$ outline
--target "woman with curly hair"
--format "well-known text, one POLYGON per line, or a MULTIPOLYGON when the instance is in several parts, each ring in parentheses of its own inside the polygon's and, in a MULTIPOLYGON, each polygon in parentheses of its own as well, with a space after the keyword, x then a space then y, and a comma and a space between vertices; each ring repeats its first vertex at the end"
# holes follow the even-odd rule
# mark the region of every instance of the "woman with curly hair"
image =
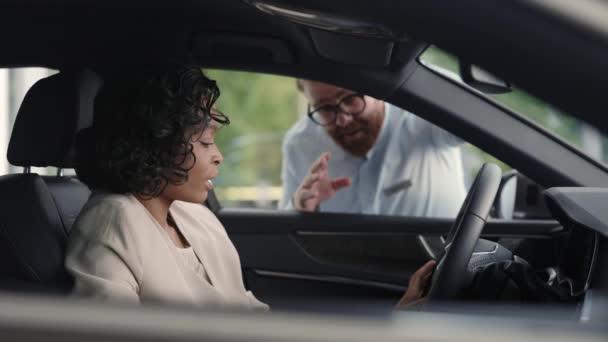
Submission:
POLYGON ((138 303, 149 302, 231 306, 266 310, 267 306, 256 299, 243 285, 239 257, 220 222, 202 203, 206 199, 223 157, 213 141, 218 128, 229 123, 228 118, 216 110, 214 103, 220 94, 215 82, 206 78, 198 67, 169 67, 126 72, 106 81, 95 101, 93 126, 79 133, 76 146, 77 165, 76 170, 80 179, 92 189, 93 193, 74 224, 68 246, 66 266, 75 279, 74 294, 81 296, 138 303))
MULTIPOLYGON (((223 157, 214 142, 215 134, 220 127, 229 123, 228 118, 216 109, 215 104, 219 91, 214 81, 209 80, 198 67, 166 66, 126 72, 106 81, 95 101, 93 125, 79 133, 76 150, 78 177, 94 191, 72 228, 67 250, 66 267, 75 278, 74 295, 135 303, 158 302, 245 308, 251 310, 267 310, 268 306, 255 298, 243 285, 239 257, 225 230, 213 213, 201 204, 207 197, 223 157)), ((420 274, 400 303, 404 304, 420 299, 421 286, 431 270, 420 274)))

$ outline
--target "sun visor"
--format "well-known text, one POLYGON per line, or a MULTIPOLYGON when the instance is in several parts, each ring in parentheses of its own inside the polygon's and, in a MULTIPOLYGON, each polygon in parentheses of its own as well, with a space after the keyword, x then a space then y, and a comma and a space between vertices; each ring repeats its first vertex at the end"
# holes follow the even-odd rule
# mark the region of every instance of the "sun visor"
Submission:
POLYGON ((309 32, 316 51, 321 56, 327 59, 337 62, 356 65, 379 67, 388 66, 391 60, 394 44, 392 41, 352 36, 310 28, 309 32))
POLYGON ((561 222, 565 221, 581 225, 608 237, 608 212, 606 209, 606 203, 608 203, 608 189, 604 188, 561 187, 549 188, 544 193, 548 208, 557 219, 561 222))

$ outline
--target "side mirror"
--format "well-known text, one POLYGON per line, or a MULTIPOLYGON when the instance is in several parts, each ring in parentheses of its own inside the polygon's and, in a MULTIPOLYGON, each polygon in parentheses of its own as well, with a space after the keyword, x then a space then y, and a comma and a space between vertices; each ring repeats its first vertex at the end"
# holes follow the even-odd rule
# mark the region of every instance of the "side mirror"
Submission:
POLYGON ((551 216, 542 196, 543 188, 539 185, 515 170, 510 170, 503 175, 495 201, 492 216, 502 219, 539 219, 550 218, 551 216))
POLYGON ((481 92, 488 94, 500 94, 512 92, 512 88, 510 83, 499 78, 477 66, 467 62, 461 61, 459 64, 460 77, 464 83, 481 92))

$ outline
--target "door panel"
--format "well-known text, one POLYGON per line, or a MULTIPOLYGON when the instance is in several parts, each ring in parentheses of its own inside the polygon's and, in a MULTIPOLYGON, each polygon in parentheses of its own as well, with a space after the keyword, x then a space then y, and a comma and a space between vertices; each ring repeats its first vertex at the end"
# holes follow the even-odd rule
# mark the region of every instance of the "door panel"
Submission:
POLYGON ((248 288, 262 300, 270 304, 273 309, 306 310, 325 312, 342 312, 355 313, 357 309, 364 313, 388 313, 405 290, 409 275, 428 258, 416 241, 415 235, 389 236, 391 235, 344 234, 291 232, 284 234, 275 233, 258 235, 250 234, 239 234, 231 236, 242 258, 245 281, 248 288))
MULTIPOLYGON (((319 213, 303 213, 276 211, 222 209, 218 214, 240 255, 246 286, 261 300, 266 302, 275 310, 286 309, 375 314, 388 313, 404 291, 410 275, 430 257, 418 239, 418 235, 438 236, 447 234, 453 220, 446 219, 319 213)), ((489 221, 484 232, 485 237, 496 238, 503 237, 533 239, 550 239, 562 231, 557 221, 544 221, 489 221)))

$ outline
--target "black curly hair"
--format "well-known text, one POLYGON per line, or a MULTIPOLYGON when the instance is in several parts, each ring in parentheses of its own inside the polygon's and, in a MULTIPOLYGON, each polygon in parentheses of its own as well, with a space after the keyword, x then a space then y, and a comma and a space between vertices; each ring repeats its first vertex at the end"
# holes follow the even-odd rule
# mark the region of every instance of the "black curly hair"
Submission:
POLYGON ((230 124, 226 115, 210 112, 220 93, 215 81, 208 79, 198 66, 169 65, 132 69, 118 73, 106 80, 95 100, 93 125, 78 134, 76 144, 76 171, 79 178, 92 189, 124 194, 131 193, 146 197, 158 197, 168 184, 182 184, 186 182, 189 169, 182 165, 189 155, 194 157, 191 140, 195 134, 201 134, 212 119, 221 124, 230 124))

